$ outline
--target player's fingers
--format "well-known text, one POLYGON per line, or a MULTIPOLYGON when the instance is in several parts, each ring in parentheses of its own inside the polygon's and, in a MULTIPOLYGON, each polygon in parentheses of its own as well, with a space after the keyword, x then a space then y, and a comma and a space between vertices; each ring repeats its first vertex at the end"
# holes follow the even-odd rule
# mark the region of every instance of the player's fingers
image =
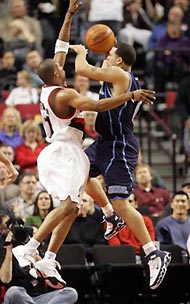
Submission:
POLYGON ((143 89, 143 92, 146 93, 153 95, 157 94, 156 93, 155 91, 151 90, 143 89))
POLYGON ((152 105, 153 103, 153 102, 150 97, 148 97, 144 94, 142 94, 142 96, 141 100, 145 103, 149 105, 152 105))

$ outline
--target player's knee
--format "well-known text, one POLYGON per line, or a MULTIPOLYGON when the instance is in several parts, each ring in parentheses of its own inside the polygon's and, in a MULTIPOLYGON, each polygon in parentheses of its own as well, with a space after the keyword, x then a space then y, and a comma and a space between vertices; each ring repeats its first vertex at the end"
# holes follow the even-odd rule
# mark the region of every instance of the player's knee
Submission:
POLYGON ((75 203, 71 202, 65 204, 64 203, 60 205, 59 210, 60 208, 60 213, 64 216, 72 215, 73 213, 73 215, 77 213, 77 207, 75 203))

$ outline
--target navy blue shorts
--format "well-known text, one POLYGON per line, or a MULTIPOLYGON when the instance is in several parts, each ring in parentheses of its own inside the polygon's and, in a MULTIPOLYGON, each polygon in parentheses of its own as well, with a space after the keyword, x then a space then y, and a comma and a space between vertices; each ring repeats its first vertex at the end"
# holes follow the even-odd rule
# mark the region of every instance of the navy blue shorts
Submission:
POLYGON ((120 199, 125 199, 132 193, 133 189, 134 180, 133 179, 133 170, 135 165, 137 161, 139 148, 138 147, 138 142, 134 134, 131 134, 126 136, 120 137, 116 137, 112 140, 104 140, 100 137, 92 144, 88 147, 85 151, 90 161, 90 177, 95 177, 101 174, 104 178, 106 185, 108 195, 111 200, 120 199))

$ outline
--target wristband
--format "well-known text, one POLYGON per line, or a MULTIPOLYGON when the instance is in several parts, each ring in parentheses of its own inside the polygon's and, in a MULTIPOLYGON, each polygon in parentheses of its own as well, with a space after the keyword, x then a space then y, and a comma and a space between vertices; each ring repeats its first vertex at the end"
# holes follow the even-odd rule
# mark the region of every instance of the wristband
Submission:
POLYGON ((65 52, 67 55, 69 47, 69 42, 66 42, 59 39, 58 38, 55 45, 55 49, 54 53, 56 54, 58 52, 65 52))
POLYGON ((71 13, 69 14, 74 15, 74 12, 68 11, 68 13, 71 13))

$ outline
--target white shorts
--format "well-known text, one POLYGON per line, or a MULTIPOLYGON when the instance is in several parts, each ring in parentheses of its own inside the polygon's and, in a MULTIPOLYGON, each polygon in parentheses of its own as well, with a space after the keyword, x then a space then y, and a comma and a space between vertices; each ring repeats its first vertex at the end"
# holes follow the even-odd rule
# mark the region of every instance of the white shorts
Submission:
POLYGON ((39 156, 37 161, 38 165, 39 177, 40 181, 47 191, 53 197, 59 198, 60 200, 64 200, 70 196, 71 200, 74 202, 80 203, 81 196, 88 177, 89 171, 89 161, 87 156, 82 149, 80 145, 75 143, 71 142, 54 141, 48 146, 42 150, 39 156))

